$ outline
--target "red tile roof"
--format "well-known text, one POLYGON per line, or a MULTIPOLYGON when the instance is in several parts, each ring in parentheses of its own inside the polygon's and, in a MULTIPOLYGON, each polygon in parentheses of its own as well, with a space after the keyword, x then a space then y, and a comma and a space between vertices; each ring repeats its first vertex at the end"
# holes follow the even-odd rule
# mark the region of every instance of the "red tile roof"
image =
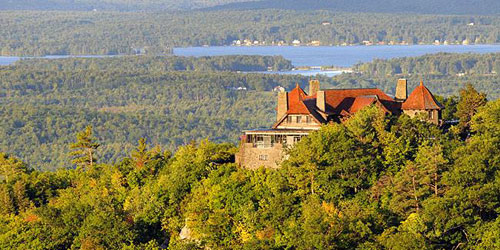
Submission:
POLYGON ((443 107, 435 98, 429 90, 424 86, 422 80, 420 85, 415 88, 406 101, 402 104, 401 108, 404 110, 425 110, 442 109, 443 107))
MULTIPOLYGON (((389 96, 379 89, 375 88, 371 88, 367 89, 335 89, 325 90, 326 113, 341 114, 346 112, 352 114, 371 104, 377 103, 387 112, 397 113, 400 107, 400 104, 395 102, 394 99, 389 96)), ((313 116, 317 116, 316 99, 316 94, 309 96, 297 85, 293 90, 288 93, 289 107, 287 114, 312 114, 313 116)))
POLYGON ((372 96, 373 97, 367 96, 362 96, 360 97, 356 97, 354 100, 354 101, 349 109, 349 113, 354 113, 362 109, 367 106, 369 106, 377 101, 377 98, 372 96))
POLYGON ((287 112, 287 114, 309 114, 310 112, 306 105, 304 104, 303 100, 307 97, 306 93, 302 90, 298 84, 297 84, 295 88, 291 91, 288 94, 288 104, 289 108, 287 112))
MULTIPOLYGON (((342 119, 351 115, 366 107, 374 104, 388 113, 397 114, 401 113, 401 109, 415 109, 419 110, 426 109, 443 109, 442 105, 438 103, 434 97, 426 87, 421 83, 410 95, 404 103, 398 102, 379 89, 375 88, 359 89, 337 89, 323 90, 325 95, 325 110, 323 111, 316 106, 317 98, 316 94, 308 96, 298 84, 292 91, 288 92, 288 109, 286 114, 305 115, 310 115, 318 123, 326 123, 330 119, 342 119)), ((284 115, 280 120, 276 122, 273 128, 277 128, 286 117, 284 115)))
POLYGON ((394 100, 394 99, 389 96, 379 89, 375 88, 370 88, 368 89, 337 89, 325 90, 326 107, 326 111, 330 113, 340 114, 343 110, 351 113, 358 111, 364 107, 371 105, 374 101, 372 100, 377 100, 381 103, 383 107, 392 112, 397 113, 397 105, 394 100))
MULTIPOLYGON (((321 124, 327 122, 318 112, 316 106, 316 101, 315 97, 309 96, 305 93, 303 89, 302 90, 298 84, 292 91, 288 92, 288 107, 287 114, 292 114, 311 115, 314 120, 321 124)), ((285 116, 282 118, 273 125, 273 128, 277 128, 282 121, 287 117, 285 116)))
MULTIPOLYGON (((392 98, 379 89, 375 88, 370 88, 368 89, 336 89, 324 90, 325 94, 326 109, 325 113, 330 114, 334 114, 342 116, 348 116, 370 105, 375 104, 383 109, 384 111, 396 114, 400 112, 401 104, 397 102, 392 98)), ((308 96, 301 87, 297 84, 295 88, 288 93, 288 109, 287 114, 310 114, 314 119, 320 123, 325 123, 326 121, 320 113, 324 113, 316 108, 316 92, 313 96, 308 96)), ((277 127, 285 117, 284 117, 272 127, 277 127)))

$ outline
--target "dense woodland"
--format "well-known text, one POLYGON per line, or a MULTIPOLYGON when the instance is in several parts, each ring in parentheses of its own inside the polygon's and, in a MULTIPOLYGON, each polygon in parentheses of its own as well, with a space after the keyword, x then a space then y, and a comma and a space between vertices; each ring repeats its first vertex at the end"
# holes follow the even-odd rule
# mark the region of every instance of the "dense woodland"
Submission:
POLYGON ((130 148, 132 143, 142 137, 150 138, 152 142, 172 150, 179 146, 201 138, 210 138, 216 141, 235 141, 243 128, 268 126, 275 101, 271 90, 276 86, 293 87, 296 79, 304 85, 308 82, 306 77, 251 74, 215 71, 220 69, 227 70, 261 69, 289 67, 290 62, 278 57, 229 56, 214 58, 192 58, 135 56, 128 57, 51 60, 25 60, 10 66, 0 68, 0 139, 0 151, 12 152, 38 167, 55 169, 69 163, 64 157, 59 157, 68 151, 66 144, 77 129, 81 129, 91 122, 103 129, 96 134, 110 143, 101 150, 104 158, 112 160, 124 155, 122 148, 130 148), (38 160, 28 160, 30 155, 38 160))
POLYGON ((415 74, 442 75, 494 75, 500 73, 500 53, 482 54, 466 53, 462 54, 448 53, 439 53, 435 54, 430 54, 418 57, 405 57, 386 60, 375 59, 373 62, 361 64, 354 66, 355 70, 374 76, 389 75, 396 75, 400 74, 405 75, 415 74))
POLYGON ((249 2, 253 0, 143 0, 139 1, 129 0, 80 0, 76 1, 72 0, 18 0, 14 1, 10 0, 0 0, 0 10, 69 10, 88 11, 95 10, 130 11, 155 11, 162 10, 171 11, 196 9, 239 2, 249 2))
POLYGON ((303 249, 500 249, 500 129, 499 54, 443 54, 375 61, 354 66, 354 72, 330 78, 318 76, 323 88, 377 87, 392 95, 397 79, 403 77, 410 79, 410 92, 421 79, 445 107, 443 119, 455 121, 441 127, 404 115, 397 117, 383 114, 374 106, 363 109, 342 124, 327 124, 287 150, 289 156, 278 169, 247 170, 235 165, 234 159, 241 130, 270 127, 275 117, 276 95, 272 90, 279 85, 289 90, 298 84, 306 90, 310 78, 298 75, 259 74, 251 71, 289 70, 293 65, 282 57, 236 56, 191 58, 167 56, 175 46, 229 45, 235 40, 257 40, 265 43, 318 40, 324 45, 360 44, 364 41, 411 44, 441 42, 500 43, 498 0, 465 1, 423 0, 408 2, 392 0, 376 1, 361 0, 271 1, 223 6, 220 10, 168 13, 141 12, 200 8, 241 1, 237 0, 101 0, 0 0, 0 9, 29 9, 38 11, 0 11, 0 56, 64 54, 149 54, 138 56, 119 56, 99 58, 26 59, 9 66, 0 66, 0 249, 76 249, 89 250, 112 249, 303 249), (388 12, 392 14, 333 12, 340 11, 388 12), (406 12, 470 15, 425 15, 406 12), (55 9, 81 12, 42 11, 55 9))
POLYGON ((305 138, 289 151, 290 156, 278 170, 261 169, 254 171, 239 168, 233 163, 236 150, 233 144, 216 144, 205 140, 180 147, 174 153, 149 144, 142 138, 113 165, 96 155, 105 144, 95 138, 93 132, 104 128, 89 126, 77 134, 68 145, 72 153, 65 156, 78 165, 76 169, 47 172, 36 171, 12 155, 0 154, 0 249, 192 249, 495 249, 499 249, 500 211, 500 100, 486 102, 485 95, 477 92, 470 85, 461 91, 455 114, 461 122, 447 132, 417 118, 384 116, 376 106, 364 109, 344 123, 327 125, 305 138))
POLYGON ((103 10, 124 11, 159 11, 188 10, 211 7, 218 9, 230 10, 237 9, 281 9, 304 10, 327 10, 357 12, 405 13, 448 14, 479 14, 483 15, 496 14, 500 14, 500 3, 495 0, 477 0, 473 1, 461 0, 454 0, 452 5, 448 0, 415 0, 411 1, 385 0, 374 1, 368 0, 316 0, 312 1, 308 0, 143 0, 139 1, 127 0, 15 0, 0 0, 0 10, 70 10, 89 11, 95 9, 99 11, 103 10))
POLYGON ((247 72, 260 71, 286 71, 291 70, 293 66, 290 61, 280 56, 275 56, 229 55, 227 56, 203 57, 156 56, 135 56, 99 57, 93 58, 60 60, 46 59, 40 59, 34 60, 28 59, 24 59, 18 62, 11 68, 20 69, 24 71, 61 71, 65 72, 74 71, 119 71, 156 72, 189 71, 230 71, 234 72, 239 71, 247 72))
POLYGON ((365 41, 390 43, 431 44, 438 40, 442 43, 461 44, 465 41, 470 44, 491 44, 500 42, 500 16, 424 15, 361 13, 353 13, 326 11, 273 10, 223 11, 199 11, 180 13, 150 13, 90 12, 4 11, 0 12, 0 56, 28 56, 76 54, 80 55, 95 54, 131 54, 142 53, 156 55, 170 53, 173 47, 230 45, 237 40, 246 40, 264 42, 268 45, 282 41, 289 44, 296 39, 304 44, 317 41, 324 45, 361 44, 365 41), (331 25, 323 25, 324 21, 331 25))
POLYGON ((261 1, 249 1, 245 3, 230 3, 213 7, 212 9, 236 10, 251 9, 276 9, 299 10, 328 10, 353 12, 396 13, 403 13, 450 14, 469 14, 494 15, 500 13, 500 3, 495 0, 477 0, 473 1, 463 0, 453 0, 453 2, 446 0, 415 0, 411 1, 389 0, 380 0, 376 1, 368 0, 316 0, 312 1, 308 0, 263 0, 261 1))
MULTIPOLYGON (((218 143, 225 142, 236 143, 242 130, 268 127, 272 125, 275 114, 276 98, 272 89, 279 85, 291 90, 297 82, 307 91, 309 77, 294 75, 281 75, 233 72, 238 70, 267 68, 284 69, 290 67, 290 62, 280 57, 234 56, 195 58, 144 56, 125 56, 108 58, 34 59, 20 61, 11 66, 0 67, 0 152, 10 153, 26 162, 33 168, 43 170, 53 170, 72 166, 66 156, 69 151, 68 145, 75 133, 89 124, 95 124, 94 134, 103 144, 98 153, 99 158, 111 164, 125 156, 139 138, 144 137, 153 145, 160 145, 165 149, 175 151, 177 147, 205 138, 218 143)), ((459 90, 471 82, 479 91, 487 93, 490 99, 499 98, 498 77, 494 75, 470 74, 459 77, 454 74, 433 75, 427 74, 401 75, 397 74, 379 75, 367 71, 363 73, 345 74, 332 78, 318 76, 323 88, 377 87, 390 94, 394 94, 395 84, 399 77, 408 77, 410 81, 409 91, 423 78, 426 85, 434 93, 448 98, 441 103, 450 105, 444 118, 451 120, 457 119, 452 115, 459 90)), ((472 54, 440 54, 433 56, 440 59, 444 65, 445 61, 468 60, 472 61, 479 56, 472 54)), ((416 72, 424 72, 418 69, 434 63, 431 56, 424 56, 421 63, 415 65, 416 72)), ((499 54, 480 56, 487 61, 495 61, 499 54)), ((359 69, 383 66, 368 65, 358 65, 359 69)), ((386 65, 388 61, 377 61, 377 65, 386 65)), ((418 61, 418 57, 405 59, 418 61)))
POLYGON ((425 83, 431 84, 432 91, 440 95, 447 96, 456 95, 458 90, 466 83, 472 83, 475 88, 488 94, 489 97, 495 99, 500 97, 500 76, 500 53, 482 54, 469 54, 440 53, 414 57, 397 58, 388 60, 375 60, 369 63, 359 64, 354 66, 354 70, 361 74, 354 74, 337 77, 337 79, 346 78, 358 78, 358 81, 363 80, 376 83, 382 89, 393 94, 394 84, 398 78, 407 78, 410 82, 410 91, 423 79, 425 83))

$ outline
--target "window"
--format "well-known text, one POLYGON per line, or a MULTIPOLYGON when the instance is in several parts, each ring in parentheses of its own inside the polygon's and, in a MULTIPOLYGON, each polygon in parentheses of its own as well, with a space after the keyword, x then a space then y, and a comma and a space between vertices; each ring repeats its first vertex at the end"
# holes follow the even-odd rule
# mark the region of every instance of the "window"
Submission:
POLYGON ((311 123, 311 117, 310 116, 306 116, 306 123, 311 123))
POLYGON ((296 121, 297 123, 301 123, 302 119, 302 116, 296 116, 296 121))
POLYGON ((262 161, 267 161, 268 159, 268 155, 259 155, 259 160, 262 161))
POLYGON ((264 140, 262 135, 257 135, 256 137, 256 141, 259 142, 263 142, 264 140))
POLYGON ((275 143, 279 144, 283 144, 286 143, 286 136, 282 135, 275 135, 271 137, 271 142, 274 146, 275 143))
POLYGON ((429 119, 433 119, 433 115, 434 111, 429 111, 429 119))
POLYGON ((257 135, 256 139, 256 143, 255 143, 254 147, 261 148, 267 148, 272 147, 271 136, 267 135, 257 135))
POLYGON ((296 143, 300 141, 301 140, 301 136, 294 136, 293 138, 293 142, 296 143))
POLYGON ((292 116, 287 116, 287 123, 292 123, 292 116))

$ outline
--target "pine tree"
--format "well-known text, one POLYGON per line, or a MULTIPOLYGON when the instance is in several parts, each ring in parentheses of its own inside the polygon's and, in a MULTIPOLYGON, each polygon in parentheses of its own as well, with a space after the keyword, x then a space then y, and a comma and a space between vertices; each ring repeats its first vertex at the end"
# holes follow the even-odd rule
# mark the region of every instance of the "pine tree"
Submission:
POLYGON ((0 182, 3 178, 8 184, 16 176, 22 173, 26 173, 28 172, 28 168, 27 167, 24 163, 17 159, 3 153, 0 153, 0 182))
POLYGON ((13 199, 10 191, 7 185, 0 185, 0 215, 9 214, 9 213, 13 213, 15 212, 15 208, 13 199))
POLYGON ((22 180, 18 180, 12 187, 12 192, 13 196, 17 209, 18 212, 22 212, 27 210, 30 206, 31 205, 26 192, 26 183, 22 180))
POLYGON ((92 167, 96 161, 95 152, 100 145, 100 144, 95 142, 96 139, 93 137, 92 130, 92 126, 88 125, 85 130, 78 133, 77 136, 77 141, 70 146, 70 148, 75 150, 70 153, 71 156, 76 157, 72 161, 72 163, 76 164, 83 167, 92 167))
POLYGON ((459 119, 459 123, 457 128, 456 128, 455 132, 467 137, 470 129, 470 123, 472 118, 477 112, 478 108, 484 106, 487 102, 486 94, 478 92, 471 84, 467 84, 466 88, 460 90, 460 100, 457 105, 457 115, 459 119))
POLYGON ((445 170, 446 164, 449 162, 444 157, 443 148, 439 144, 430 145, 430 143, 425 142, 419 149, 415 162, 421 170, 425 176, 422 182, 429 187, 434 195, 438 196, 441 192, 439 183, 441 182, 441 175, 445 170))
POLYGON ((140 138, 142 139, 139 139, 137 148, 131 153, 132 157, 136 163, 136 167, 140 169, 144 168, 145 164, 150 160, 151 152, 148 151, 147 147, 146 139, 144 138, 140 138))

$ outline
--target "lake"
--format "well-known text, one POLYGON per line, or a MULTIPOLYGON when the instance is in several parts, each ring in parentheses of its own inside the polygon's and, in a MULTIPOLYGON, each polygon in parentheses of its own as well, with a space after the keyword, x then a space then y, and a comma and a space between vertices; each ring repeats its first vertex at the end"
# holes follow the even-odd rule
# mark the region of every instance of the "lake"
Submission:
POLYGON ((409 57, 442 52, 457 53, 465 53, 469 52, 476 53, 485 53, 500 52, 500 45, 441 45, 437 46, 433 45, 369 46, 320 46, 316 47, 272 46, 254 46, 250 47, 244 46, 198 47, 174 48, 174 55, 185 56, 209 56, 232 55, 280 55, 291 61, 294 66, 331 66, 350 67, 359 62, 369 62, 376 58, 383 59, 387 59, 399 57, 409 57))
MULTIPOLYGON (((311 47, 301 46, 297 47, 291 46, 227 46, 174 48, 174 54, 180 56, 193 56, 197 57, 204 56, 239 55, 280 55, 291 61, 294 66, 331 66, 350 67, 359 62, 369 62, 376 58, 383 59, 387 59, 399 57, 409 57, 442 52, 457 53, 485 53, 500 52, 500 44, 494 45, 416 45, 374 46, 325 46, 311 47)), ((341 71, 299 70, 278 73, 282 74, 293 74, 312 75, 321 74, 329 76, 333 76, 341 73, 341 71)), ((21 59, 18 57, 0 57, 0 65, 9 65, 21 59)), ((74 57, 108 57, 103 55, 97 55, 95 56, 47 56, 42 58, 52 59, 74 57)), ((275 72, 259 72, 262 73, 277 73, 275 72)))

